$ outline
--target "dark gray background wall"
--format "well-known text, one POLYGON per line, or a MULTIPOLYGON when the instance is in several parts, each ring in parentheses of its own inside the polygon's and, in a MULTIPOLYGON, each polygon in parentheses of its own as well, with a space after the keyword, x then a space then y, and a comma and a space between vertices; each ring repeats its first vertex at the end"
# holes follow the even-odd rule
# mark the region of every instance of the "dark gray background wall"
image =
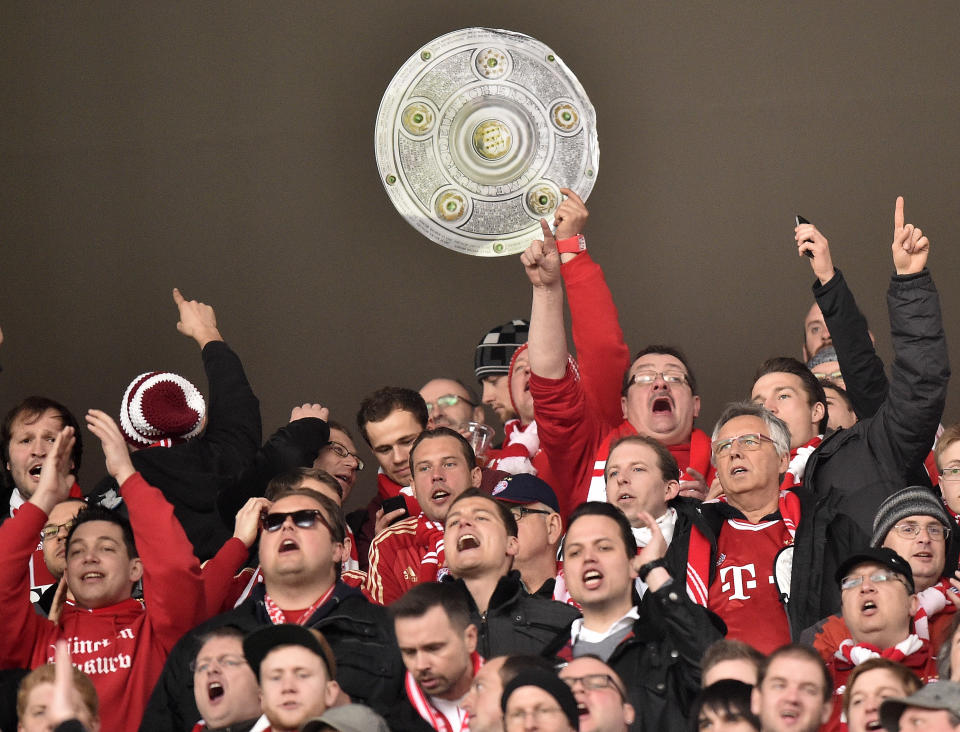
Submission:
MULTIPOLYGON (((266 432, 283 423, 292 404, 319 400, 350 424, 362 396, 385 383, 417 387, 436 374, 472 378, 473 345, 490 326, 529 313, 529 288, 517 258, 480 259, 452 253, 420 237, 392 208, 379 181, 373 156, 373 125, 381 95, 398 67, 421 45, 448 31, 471 26, 502 27, 531 34, 552 47, 576 73, 597 108, 601 155, 599 180, 590 199, 590 249, 606 271, 631 349, 655 340, 681 344, 698 372, 704 403, 701 425, 708 427, 726 401, 746 395, 755 366, 766 356, 799 353, 801 320, 811 300, 809 263, 795 255, 791 215, 797 210, 821 226, 870 320, 885 360, 891 358, 884 301, 895 195, 906 196, 907 216, 932 238, 931 266, 941 290, 949 332, 960 312, 957 295, 960 147, 957 143, 960 10, 955 3, 537 2, 231 2, 5 2, 0 9, 0 321, 6 340, 0 348, 0 405, 4 410, 27 393, 44 392, 80 411, 94 405, 116 412, 125 385, 140 371, 170 368, 204 384, 196 347, 176 332, 171 287, 215 305, 223 334, 242 356, 262 404, 266 432)), ((82 482, 90 485, 102 470, 98 449, 91 444, 82 482)), ((944 421, 960 420, 960 404, 953 390, 944 421)), ((960 364, 960 339, 953 339, 952 360, 960 364)))

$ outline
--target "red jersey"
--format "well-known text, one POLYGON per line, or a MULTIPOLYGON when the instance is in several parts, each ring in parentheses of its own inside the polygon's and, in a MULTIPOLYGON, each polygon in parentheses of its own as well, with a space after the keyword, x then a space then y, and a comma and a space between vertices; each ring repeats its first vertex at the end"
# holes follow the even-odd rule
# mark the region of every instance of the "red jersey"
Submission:
POLYGON ((728 629, 726 638, 742 640, 766 654, 791 641, 789 622, 785 606, 780 599, 773 572, 775 558, 779 551, 794 542, 782 520, 770 520, 755 524, 739 519, 728 519, 719 533, 717 545, 717 571, 709 589, 707 606, 724 620, 728 629))

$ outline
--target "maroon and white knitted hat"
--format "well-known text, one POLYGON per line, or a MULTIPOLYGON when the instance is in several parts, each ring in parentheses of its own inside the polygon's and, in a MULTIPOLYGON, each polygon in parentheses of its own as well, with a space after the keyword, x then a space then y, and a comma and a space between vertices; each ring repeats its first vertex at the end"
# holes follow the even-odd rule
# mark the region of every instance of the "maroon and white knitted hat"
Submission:
POLYGON ((185 441, 197 435, 201 430, 205 413, 205 402, 200 392, 191 382, 179 375, 168 372, 149 372, 140 375, 130 384, 125 392, 120 412, 120 425, 126 440, 134 446, 143 447, 166 441, 170 443, 185 441))

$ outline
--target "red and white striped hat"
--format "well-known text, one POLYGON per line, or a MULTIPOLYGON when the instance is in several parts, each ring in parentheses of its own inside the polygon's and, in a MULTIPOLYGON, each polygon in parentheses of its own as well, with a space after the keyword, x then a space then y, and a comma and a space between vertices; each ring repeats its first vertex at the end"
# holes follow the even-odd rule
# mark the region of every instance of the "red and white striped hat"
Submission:
POLYGON ((202 429, 205 412, 205 402, 200 392, 188 379, 170 372, 149 372, 140 375, 129 385, 124 395, 120 413, 120 425, 125 438, 132 445, 140 447, 185 441, 197 435, 202 429))

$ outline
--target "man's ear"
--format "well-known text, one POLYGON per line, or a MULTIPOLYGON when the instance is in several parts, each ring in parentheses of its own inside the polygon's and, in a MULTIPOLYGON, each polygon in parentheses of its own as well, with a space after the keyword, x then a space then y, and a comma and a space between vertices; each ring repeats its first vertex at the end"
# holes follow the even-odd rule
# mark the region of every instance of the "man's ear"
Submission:
POLYGON ((760 716, 761 706, 760 694, 758 686, 754 686, 751 693, 751 711, 754 716, 760 716))
POLYGON ((328 681, 324 690, 324 699, 326 707, 329 708, 335 705, 341 692, 341 688, 336 680, 332 680, 328 681))
POLYGON ((818 423, 821 421, 826 413, 826 406, 821 402, 816 402, 813 406, 811 410, 812 421, 818 423))
POLYGON ((515 556, 518 552, 519 546, 519 542, 517 537, 513 536, 508 536, 506 544, 506 556, 515 556))
POLYGON ((627 419, 627 406, 628 402, 626 397, 621 397, 621 407, 623 419, 627 419))
POLYGON ((664 501, 668 501, 671 500, 679 495, 680 489, 680 483, 676 480, 670 480, 665 485, 664 501))
POLYGON ((351 555, 352 541, 349 535, 346 535, 342 542, 335 543, 333 557, 335 562, 340 563, 348 559, 351 555))
POLYGON ((562 536, 563 534, 562 520, 559 513, 553 512, 547 518, 547 538, 548 544, 557 544, 562 536))
POLYGON ((625 702, 623 706, 623 720, 627 726, 632 725, 635 719, 635 710, 633 706, 629 703, 625 702))
POLYGON ((476 467, 471 470, 471 486, 475 488, 480 488, 482 481, 482 470, 478 467, 476 467))
POLYGON ((467 649, 471 653, 476 650, 478 637, 477 626, 471 623, 467 627, 464 632, 464 638, 467 649))
POLYGON ((700 412, 701 406, 701 400, 699 396, 695 395, 693 397, 693 416, 694 418, 698 417, 700 412))
POLYGON ((143 567, 142 560, 138 557, 130 560, 129 571, 129 580, 132 584, 138 581, 143 577, 143 567))
POLYGON ((916 594, 911 594, 910 597, 910 610, 909 610, 911 618, 915 616, 919 608, 919 602, 918 598, 916 594))

